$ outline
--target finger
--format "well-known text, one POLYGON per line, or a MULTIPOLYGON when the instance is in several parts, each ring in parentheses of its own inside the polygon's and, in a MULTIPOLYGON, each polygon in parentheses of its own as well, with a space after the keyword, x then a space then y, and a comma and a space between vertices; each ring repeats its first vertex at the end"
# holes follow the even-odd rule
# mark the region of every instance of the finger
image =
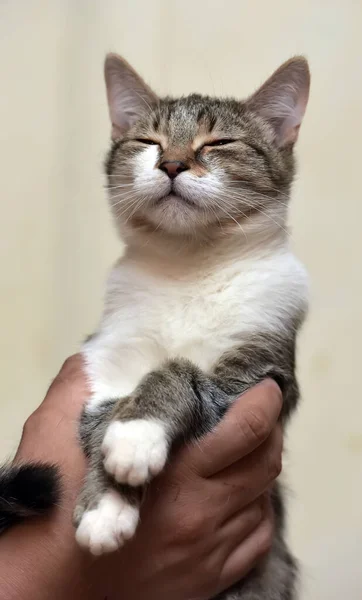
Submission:
POLYGON ((86 378, 83 367, 83 359, 79 353, 68 358, 64 363, 59 373, 52 383, 40 407, 41 409, 46 408, 53 408, 62 409, 65 413, 70 413, 77 417, 81 407, 89 394, 86 378))
POLYGON ((226 589, 242 579, 262 560, 269 551, 272 544, 274 530, 274 526, 271 508, 269 508, 266 516, 257 528, 233 550, 226 560, 220 575, 220 592, 226 589))
POLYGON ((218 530, 218 535, 221 542, 225 547, 226 551, 225 558, 244 540, 259 526, 265 517, 267 512, 266 507, 268 501, 264 495, 263 495, 251 503, 242 510, 235 513, 232 516, 225 520, 218 530))
POLYGON ((269 436, 277 421, 282 407, 282 394, 277 384, 271 380, 265 380, 241 396, 228 411, 215 430, 194 444, 188 447, 183 458, 195 471, 204 477, 208 477, 226 468, 251 452, 257 447, 269 436))
POLYGON ((220 485, 220 497, 219 504, 223 509, 220 513, 221 518, 228 518, 235 513, 239 511, 259 497, 268 489, 281 472, 282 466, 282 456, 283 438, 281 425, 277 424, 268 439, 258 448, 241 460, 213 476, 209 478, 209 481, 220 485))

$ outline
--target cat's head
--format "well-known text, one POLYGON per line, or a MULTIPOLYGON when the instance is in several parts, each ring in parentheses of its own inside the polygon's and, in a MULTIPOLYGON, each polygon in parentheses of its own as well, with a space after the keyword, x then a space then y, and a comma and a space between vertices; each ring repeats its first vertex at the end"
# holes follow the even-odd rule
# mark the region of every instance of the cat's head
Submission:
POLYGON ((149 233, 190 236, 206 230, 222 230, 226 224, 239 224, 259 214, 278 212, 279 216, 284 214, 294 170, 293 149, 307 104, 310 79, 308 65, 304 58, 296 57, 283 64, 255 93, 245 100, 214 98, 195 94, 175 99, 158 97, 126 61, 113 54, 106 56, 105 76, 112 129, 112 145, 106 165, 110 198, 116 220, 121 231, 144 230, 149 233))

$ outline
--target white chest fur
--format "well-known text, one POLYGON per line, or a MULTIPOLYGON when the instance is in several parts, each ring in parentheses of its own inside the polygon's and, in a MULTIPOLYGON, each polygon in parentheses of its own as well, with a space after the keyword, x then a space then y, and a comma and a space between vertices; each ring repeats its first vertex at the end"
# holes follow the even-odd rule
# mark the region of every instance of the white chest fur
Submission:
POLYGON ((169 358, 180 357, 188 358, 204 370, 209 370, 225 351, 240 345, 254 333, 280 330, 298 312, 302 311, 306 302, 306 277, 303 267, 288 250, 281 250, 269 257, 256 260, 255 256, 223 265, 211 271, 197 274, 196 269, 190 277, 166 277, 161 273, 151 273, 133 262, 121 261, 111 274, 107 292, 106 306, 99 335, 87 345, 84 350, 94 394, 92 403, 96 404, 103 399, 130 393, 145 374, 169 358))

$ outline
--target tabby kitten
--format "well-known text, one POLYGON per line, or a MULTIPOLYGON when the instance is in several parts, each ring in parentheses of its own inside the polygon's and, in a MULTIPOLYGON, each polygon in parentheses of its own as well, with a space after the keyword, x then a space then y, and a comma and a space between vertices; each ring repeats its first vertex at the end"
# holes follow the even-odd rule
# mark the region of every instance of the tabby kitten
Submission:
MULTIPOLYGON (((212 428, 239 394, 267 376, 275 378, 284 391, 283 421, 296 406, 298 391, 294 370, 296 334, 306 311, 306 276, 303 268, 290 251, 286 227, 287 204, 294 171, 293 148, 307 103, 309 88, 309 70, 304 58, 295 58, 284 64, 257 92, 244 102, 193 95, 176 99, 160 99, 121 57, 109 55, 104 66, 113 140, 106 164, 109 198, 117 227, 128 248, 114 268, 108 283, 104 312, 98 332, 82 348, 92 392, 80 425, 81 439, 90 463, 87 478, 75 512, 77 542, 97 555, 118 549, 136 531, 143 486, 163 469, 172 445, 178 441, 196 438, 212 428)), ((295 567, 283 540, 281 491, 277 486, 273 492, 278 519, 274 545, 266 564, 223 598, 287 600, 294 597, 295 567)))
MULTIPOLYGON (((284 401, 281 419, 285 422, 297 404, 298 390, 295 373, 295 339, 307 309, 307 283, 304 269, 291 252, 286 228, 287 210, 294 169, 293 149, 308 99, 310 77, 306 60, 297 56, 283 65, 247 100, 212 98, 195 94, 177 99, 158 97, 123 59, 113 54, 106 57, 105 76, 112 129, 112 143, 106 163, 110 203, 120 235, 126 243, 126 250, 110 274, 102 319, 98 331, 84 344, 83 353, 92 393, 81 418, 80 435, 88 460, 88 474, 75 511, 76 539, 95 556, 118 549, 136 532, 143 487, 163 469, 173 444, 195 438, 212 429, 238 395, 267 376, 275 378, 282 390, 284 401)), ((276 484, 273 496, 277 520, 274 544, 265 564, 219 598, 251 600, 291 600, 296 598, 295 581, 296 567, 283 538, 283 504, 281 487, 276 484)))

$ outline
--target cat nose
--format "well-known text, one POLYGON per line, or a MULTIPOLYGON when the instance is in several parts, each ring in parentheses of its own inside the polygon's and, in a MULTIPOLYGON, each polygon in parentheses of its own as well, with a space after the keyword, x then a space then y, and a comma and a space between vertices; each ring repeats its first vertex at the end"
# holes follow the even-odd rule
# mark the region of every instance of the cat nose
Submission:
POLYGON ((189 169, 189 168, 184 162, 178 161, 165 161, 160 164, 159 168, 164 172, 172 179, 176 178, 178 174, 189 169))

